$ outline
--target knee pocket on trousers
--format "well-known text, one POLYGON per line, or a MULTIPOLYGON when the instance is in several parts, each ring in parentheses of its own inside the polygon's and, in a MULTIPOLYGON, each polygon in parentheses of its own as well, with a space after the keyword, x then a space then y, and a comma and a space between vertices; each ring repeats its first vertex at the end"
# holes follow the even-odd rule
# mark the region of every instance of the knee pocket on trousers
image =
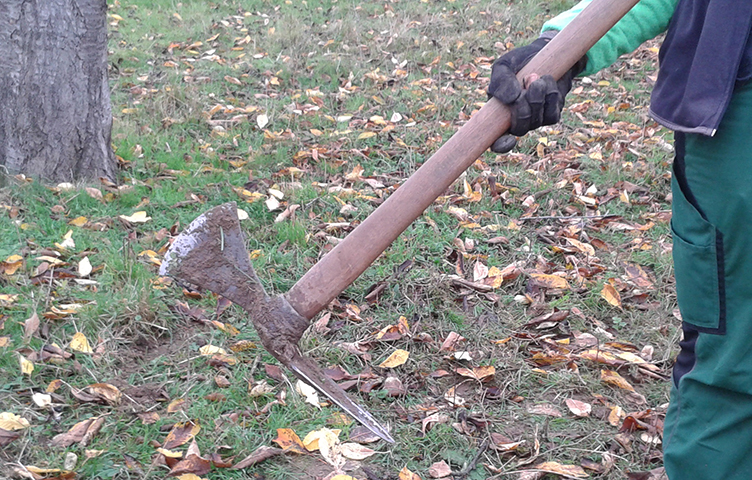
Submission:
POLYGON ((711 223, 705 217, 688 198, 693 198, 689 192, 684 192, 674 176, 672 181, 673 209, 671 228, 674 241, 673 252, 677 297, 683 321, 702 332, 716 334, 724 334, 726 325, 724 268, 723 259, 723 238, 721 232, 711 223))

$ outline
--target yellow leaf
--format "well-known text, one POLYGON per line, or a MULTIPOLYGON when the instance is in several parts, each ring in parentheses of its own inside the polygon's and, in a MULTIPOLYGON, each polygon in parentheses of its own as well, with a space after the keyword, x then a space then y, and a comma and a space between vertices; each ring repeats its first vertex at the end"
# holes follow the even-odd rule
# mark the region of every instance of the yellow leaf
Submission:
POLYGON ((219 347, 208 344, 201 347, 198 351, 203 355, 212 355, 216 354, 227 355, 227 351, 219 347))
POLYGON ((73 337, 70 343, 69 347, 74 350, 84 353, 94 353, 85 335, 81 332, 77 332, 73 337))
POLYGON ((29 375, 33 372, 34 368, 34 364, 23 356, 24 355, 19 355, 19 358, 20 368, 23 374, 29 375))
POLYGON ((601 292, 601 296, 611 305, 621 309, 622 307, 621 299, 619 294, 614 287, 610 284, 605 284, 601 292))
POLYGON ((338 441, 338 437, 341 432, 341 429, 334 429, 323 428, 309 432, 302 441, 303 446, 305 447, 307 451, 312 452, 320 449, 319 443, 322 439, 331 445, 338 441))
POLYGON ((47 393, 52 393, 59 389, 63 384, 62 380, 58 379, 54 379, 56 380, 51 381, 47 387, 46 390, 47 393))
POLYGON ((181 398, 171 401, 167 408, 167 412, 170 413, 174 413, 178 411, 183 410, 186 406, 186 400, 181 398))
POLYGON ((601 370, 601 381, 605 383, 631 392, 635 392, 635 388, 625 380, 618 372, 610 370, 601 370))
POLYGON ((30 427, 30 423, 24 418, 10 412, 2 412, 0 415, 0 428, 8 431, 12 431, 24 429, 30 427))
POLYGON ((138 211, 130 216, 120 215, 119 218, 130 223, 145 223, 152 219, 150 218, 145 211, 138 211))
POLYGON ((183 454, 181 451, 178 451, 168 450, 160 447, 155 450, 163 455, 168 458, 182 458, 183 454))
POLYGON ((545 462, 532 467, 538 470, 546 472, 573 478, 585 478, 589 476, 582 467, 575 465, 565 465, 555 462, 545 462))
POLYGON ((399 480, 423 480, 419 476, 411 471, 405 466, 399 473, 399 480))
POLYGON ((4 262, 0 262, 0 271, 7 275, 11 275, 15 274, 18 269, 23 265, 23 258, 19 255, 10 255, 4 262))
POLYGON ((0 336, 0 348, 10 345, 10 337, 6 336, 2 336, 1 338, 0 336))
POLYGON ((359 140, 362 139, 367 139, 373 137, 377 135, 375 132, 363 132, 357 137, 359 140))
POLYGON ((83 216, 79 216, 69 221, 68 224, 71 225, 80 227, 86 224, 88 221, 87 217, 83 216))
POLYGON ((610 408, 610 412, 608 416, 608 421, 612 426, 617 427, 622 423, 622 421, 626 416, 626 414, 622 407, 618 406, 614 406, 610 408))
POLYGON ((530 276, 540 285, 546 288, 569 289, 570 287, 566 279, 563 277, 556 275, 542 274, 538 273, 534 273, 530 276))
POLYGON ((408 360, 409 356, 409 352, 401 349, 397 349, 385 360, 378 367, 385 368, 394 368, 404 364, 408 360))
POLYGON ((277 437, 272 441, 279 445, 283 450, 298 453, 305 454, 307 451, 297 434, 292 429, 286 428, 277 428, 277 437))

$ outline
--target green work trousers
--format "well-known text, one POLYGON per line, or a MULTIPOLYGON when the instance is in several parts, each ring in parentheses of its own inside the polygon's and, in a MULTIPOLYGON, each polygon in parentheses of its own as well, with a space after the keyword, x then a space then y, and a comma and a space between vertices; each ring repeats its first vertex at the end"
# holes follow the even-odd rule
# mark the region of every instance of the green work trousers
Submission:
POLYGON ((676 133, 676 156, 672 181, 673 204, 672 229, 674 244, 673 251, 678 302, 683 318, 684 337, 674 370, 671 398, 664 429, 664 463, 669 480, 752 480, 752 82, 736 89, 729 107, 715 136, 676 133))

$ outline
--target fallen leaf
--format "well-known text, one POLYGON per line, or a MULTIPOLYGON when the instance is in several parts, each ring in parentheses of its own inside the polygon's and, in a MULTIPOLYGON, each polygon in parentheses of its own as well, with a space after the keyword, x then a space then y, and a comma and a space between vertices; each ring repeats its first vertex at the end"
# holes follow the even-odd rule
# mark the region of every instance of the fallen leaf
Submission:
POLYGON ((569 289, 570 285, 565 278, 557 275, 544 274, 536 273, 532 273, 531 276, 540 286, 546 288, 565 289, 569 289))
POLYGON ((104 415, 99 417, 91 417, 85 420, 78 422, 65 433, 59 434, 52 438, 51 443, 53 446, 67 447, 75 443, 79 443, 84 447, 101 428, 105 419, 104 415))
POLYGON ((378 367, 385 368, 395 368, 402 365, 406 363, 410 355, 408 351, 400 349, 397 349, 385 360, 378 367))
POLYGON ((447 423, 450 419, 449 415, 437 412, 425 417, 422 421, 421 432, 425 433, 437 424, 447 423))
POLYGON ((163 445, 165 449, 171 450, 192 440, 201 428, 199 424, 193 421, 186 421, 188 422, 177 423, 174 425, 168 434, 163 445))
POLYGON ((50 406, 52 402, 52 398, 50 394, 36 392, 32 396, 33 401, 38 407, 47 409, 46 408, 50 406))
POLYGON ((606 283, 601 291, 601 296, 611 305, 621 309, 622 305, 620 294, 616 290, 611 284, 606 283))
POLYGON ((85 335, 81 332, 74 333, 74 335, 69 345, 70 349, 83 353, 91 354, 93 351, 85 335))
POLYGON ((318 396, 318 392, 313 387, 302 381, 298 380, 296 383, 295 388, 298 393, 305 398, 306 403, 308 403, 321 409, 320 401, 318 396))
POLYGON ((622 420, 626 417, 626 413, 622 407, 618 406, 612 406, 610 410, 608 417, 608 421, 612 426, 617 427, 622 424, 622 420))
POLYGON ((528 407, 527 412, 531 414, 543 415, 555 417, 562 417, 561 411, 553 405, 549 404, 539 404, 528 407))
POLYGON ((208 344, 203 346, 199 350, 200 354, 205 356, 217 354, 226 355, 227 351, 222 348, 212 345, 208 344))
POLYGON ((40 324, 39 317, 35 311, 31 317, 27 319, 24 323, 24 336, 27 341, 38 329, 40 324))
POLYGON ((21 437, 21 433, 16 431, 11 431, 0 428, 0 447, 4 447, 8 445, 13 441, 21 437))
POLYGON ((605 383, 631 392, 635 392, 634 387, 625 380, 618 372, 610 370, 601 370, 601 381, 605 383))
POLYGON ((93 268, 88 257, 85 257, 79 261, 78 268, 78 273, 80 277, 86 277, 92 272, 93 268))
POLYGON ((263 129, 269 122, 268 116, 265 114, 259 114, 256 118, 256 122, 259 128, 263 129))
POLYGON ((419 476, 411 471, 405 466, 399 473, 399 480, 422 480, 419 476))
POLYGON ((565 465, 555 462, 544 462, 532 467, 538 470, 546 472, 574 478, 585 478, 589 476, 582 467, 575 465, 565 465))
POLYGON ((23 355, 19 355, 19 364, 22 374, 31 375, 34 370, 34 363, 30 361, 25 357, 23 355))
POLYGON ((284 450, 277 448, 266 446, 261 446, 238 463, 231 467, 231 469, 236 470, 243 469, 261 462, 276 455, 284 454, 284 450))
POLYGON ((363 460, 377 453, 376 451, 356 443, 344 443, 340 445, 340 453, 346 458, 353 460, 363 460))
POLYGON ((442 461, 434 463, 430 466, 428 471, 429 475, 433 478, 438 478, 447 477, 452 474, 451 468, 446 462, 442 460, 442 461))
POLYGON ((183 410, 187 407, 187 403, 185 399, 180 398, 174 400, 168 404, 167 408, 167 412, 170 413, 174 413, 178 411, 183 410))
POLYGON ((439 352, 451 352, 455 351, 459 344, 461 342, 465 340, 465 338, 453 331, 448 334, 447 338, 443 342, 439 352))
POLYGON ((495 366, 481 366, 479 367, 475 367, 471 369, 465 368, 457 368, 456 373, 462 376, 474 379, 483 382, 491 380, 495 374, 495 366))
POLYGON ((10 412, 2 412, 0 415, 0 428, 4 430, 11 431, 20 430, 25 429, 30 427, 30 423, 24 418, 10 412))
POLYGON ((98 383, 87 386, 87 389, 89 393, 99 398, 103 402, 113 406, 119 405, 121 400, 122 395, 119 389, 113 385, 105 383, 98 383))
POLYGON ((276 443, 286 452, 290 451, 296 453, 305 454, 307 450, 297 434, 292 429, 286 428, 277 428, 277 437, 272 441, 276 443))
POLYGON ((152 219, 149 217, 145 211, 138 211, 133 214, 129 216, 124 215, 120 215, 119 218, 127 222, 132 223, 145 223, 152 219))
POLYGON ((587 417, 591 414, 592 406, 588 403, 573 399, 566 399, 565 403, 569 409, 575 416, 582 417, 587 417))
POLYGON ((173 466, 168 476, 178 476, 186 474, 201 475, 208 473, 211 469, 211 461, 205 458, 201 457, 200 452, 196 443, 195 439, 193 439, 183 459, 173 466))

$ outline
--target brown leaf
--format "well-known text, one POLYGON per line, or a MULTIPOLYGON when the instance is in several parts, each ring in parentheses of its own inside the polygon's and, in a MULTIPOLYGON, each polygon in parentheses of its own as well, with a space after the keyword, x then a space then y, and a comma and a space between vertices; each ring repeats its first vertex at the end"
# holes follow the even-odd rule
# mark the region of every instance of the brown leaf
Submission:
POLYGON ((185 458, 173 466, 168 476, 178 476, 186 474, 204 475, 211 470, 211 461, 200 456, 200 452, 194 438, 187 451, 185 458))
POLYGON ((378 441, 381 439, 367 428, 363 426, 358 426, 350 430, 349 440, 353 442, 362 443, 360 444, 373 443, 378 441))
POLYGON ((248 456, 230 468, 236 470, 243 469, 261 462, 276 455, 284 454, 284 450, 277 448, 265 446, 261 446, 248 456))
POLYGON ((555 417, 562 417, 562 414, 560 410, 554 406, 550 404, 539 404, 528 407, 527 412, 531 414, 543 415, 555 417))
POLYGON ((51 444, 55 446, 66 447, 80 442, 84 447, 99 430, 103 424, 104 420, 104 416, 100 417, 91 417, 77 423, 67 432, 57 435, 51 440, 51 444))
POLYGON ((479 367, 475 367, 471 369, 461 367, 456 369, 456 373, 462 376, 474 379, 480 381, 484 382, 492 380, 495 374, 495 366, 481 366, 479 367))
POLYGON ((461 342, 465 340, 465 338, 455 332, 450 332, 440 348, 439 352, 451 352, 455 351, 459 344, 461 342))
POLYGON ((31 317, 26 320, 24 324, 24 336, 27 341, 38 329, 40 324, 39 317, 35 311, 31 317))
POLYGON ((0 428, 0 447, 5 447, 13 441, 17 439, 21 436, 22 432, 18 431, 11 431, 0 428))
POLYGON ((644 290, 649 289, 654 287, 653 283, 648 272, 640 265, 631 263, 627 263, 625 266, 625 269, 630 281, 636 285, 639 288, 644 290))
POLYGON ((447 477, 452 474, 451 468, 446 462, 442 460, 443 461, 433 463, 429 468, 428 473, 433 478, 438 478, 447 477))
POLYGON ((171 450, 192 440, 202 427, 193 421, 186 421, 188 422, 177 423, 174 425, 168 434, 163 445, 165 449, 171 450))

